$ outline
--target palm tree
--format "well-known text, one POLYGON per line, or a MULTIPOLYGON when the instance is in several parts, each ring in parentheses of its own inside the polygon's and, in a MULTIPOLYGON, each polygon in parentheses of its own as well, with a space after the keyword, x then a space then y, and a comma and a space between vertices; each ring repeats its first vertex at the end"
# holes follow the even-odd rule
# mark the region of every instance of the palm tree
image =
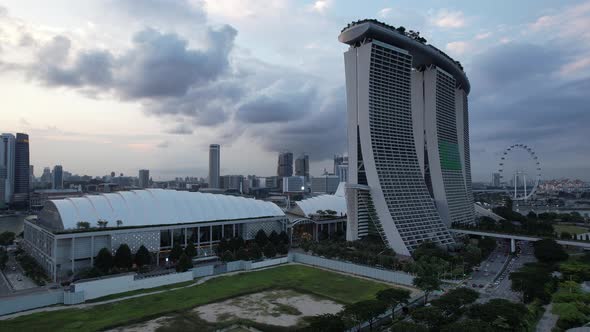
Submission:
POLYGON ((121 220, 116 220, 117 227, 120 227, 123 223, 123 221, 121 220))

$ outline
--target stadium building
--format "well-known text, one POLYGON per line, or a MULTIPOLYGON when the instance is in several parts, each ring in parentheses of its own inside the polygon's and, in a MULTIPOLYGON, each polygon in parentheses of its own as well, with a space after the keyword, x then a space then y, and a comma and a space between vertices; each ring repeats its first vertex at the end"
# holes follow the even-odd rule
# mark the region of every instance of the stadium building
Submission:
POLYGON ((447 229, 454 223, 473 223, 475 218, 471 183, 467 98, 470 88, 469 82, 460 64, 433 46, 426 44, 424 39, 414 32, 406 33, 404 29, 398 29, 373 20, 354 22, 342 30, 338 40, 351 46, 344 56, 347 94, 349 167, 347 194, 348 218, 347 239, 354 240, 375 232, 398 254, 409 255, 423 241, 432 241, 444 246, 455 242, 447 229))
POLYGON ((114 253, 121 244, 127 244, 134 254, 142 244, 151 252, 155 254, 158 262, 164 258, 175 242, 185 246, 191 242, 196 246, 199 256, 210 256, 214 245, 222 239, 240 236, 246 240, 253 239, 258 231, 262 229, 268 234, 273 231, 280 232, 287 229, 287 218, 282 210, 273 203, 241 197, 159 189, 146 189, 94 195, 46 201, 37 219, 26 220, 24 226, 24 246, 26 251, 40 263, 54 281, 93 265, 95 257, 102 248, 107 248, 114 253))

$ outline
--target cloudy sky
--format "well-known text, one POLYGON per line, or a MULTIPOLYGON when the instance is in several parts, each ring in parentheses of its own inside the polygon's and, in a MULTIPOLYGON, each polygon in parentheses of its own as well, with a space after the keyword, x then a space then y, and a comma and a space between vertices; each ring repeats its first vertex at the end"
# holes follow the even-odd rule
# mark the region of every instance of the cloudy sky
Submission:
POLYGON ((347 47, 336 40, 342 26, 361 18, 376 18, 390 24, 417 30, 433 44, 462 62, 471 81, 470 113, 473 180, 489 180, 505 147, 518 142, 532 146, 540 157, 545 178, 574 177, 590 179, 590 1, 502 0, 489 1, 323 0, 119 0, 51 1, 51 5, 32 0, 1 0, 0 5, 0 132, 24 131, 31 135, 31 157, 38 176, 43 167, 62 163, 65 169, 79 174, 102 175, 113 171, 136 175, 139 168, 149 168, 155 180, 181 176, 206 176, 209 143, 222 144, 222 174, 275 174, 277 152, 285 150, 310 153, 312 174, 320 174, 324 167, 330 168, 332 154, 346 151, 343 55, 347 47))

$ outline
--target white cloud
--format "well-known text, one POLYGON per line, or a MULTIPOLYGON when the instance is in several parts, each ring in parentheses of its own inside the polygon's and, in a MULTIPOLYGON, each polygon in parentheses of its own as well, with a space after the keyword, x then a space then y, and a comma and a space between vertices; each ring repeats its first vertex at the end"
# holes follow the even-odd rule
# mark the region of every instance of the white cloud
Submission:
POLYGON ((470 44, 468 42, 464 41, 454 41, 456 42, 451 42, 446 44, 446 48, 447 50, 455 55, 462 55, 467 52, 470 48, 470 44))
POLYGON ((483 32, 485 33, 480 33, 475 36, 475 39, 478 40, 483 40, 489 38, 492 34, 492 32, 483 32))
POLYGON ((590 57, 584 57, 568 63, 564 65, 560 68, 560 74, 564 76, 569 76, 576 75, 582 72, 586 69, 590 68, 590 57))
POLYGON ((326 10, 330 8, 332 4, 332 0, 316 0, 311 6, 311 10, 322 14, 325 13, 326 10))
POLYGON ((450 11, 446 9, 440 9, 431 19, 431 23, 438 27, 447 28, 460 28, 466 26, 466 21, 464 15, 461 11, 450 11))
POLYGON ((382 9, 378 12, 378 16, 382 18, 387 18, 391 12, 392 10, 392 8, 387 7, 382 9))

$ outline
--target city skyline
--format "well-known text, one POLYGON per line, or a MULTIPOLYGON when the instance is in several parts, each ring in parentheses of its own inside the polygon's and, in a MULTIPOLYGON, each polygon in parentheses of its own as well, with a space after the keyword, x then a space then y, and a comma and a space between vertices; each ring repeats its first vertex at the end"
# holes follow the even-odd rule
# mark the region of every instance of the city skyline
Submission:
POLYGON ((387 23, 420 31, 425 38, 462 62, 473 83, 470 104, 472 139, 472 169, 474 181, 488 181, 502 150, 510 144, 524 143, 534 147, 544 161, 544 178, 576 177, 587 180, 588 143, 584 138, 586 112, 590 39, 588 32, 590 1, 576 1, 561 5, 545 1, 520 3, 508 14, 500 4, 447 3, 424 2, 420 4, 371 2, 362 6, 352 2, 320 1, 275 1, 270 5, 255 1, 233 6, 223 1, 204 1, 202 5, 181 1, 165 2, 154 1, 139 8, 129 1, 113 3, 91 1, 83 6, 62 0, 47 12, 39 12, 31 1, 5 1, 0 16, 2 47, 0 85, 14 92, 7 96, 1 132, 27 132, 31 139, 31 163, 39 169, 59 163, 76 174, 100 175, 115 169, 118 173, 135 174, 139 168, 150 169, 155 180, 186 176, 204 176, 208 173, 207 146, 214 141, 224 146, 221 174, 273 174, 277 152, 288 150, 297 155, 305 151, 310 157, 310 174, 319 175, 324 168, 331 169, 331 155, 344 152, 346 137, 344 93, 340 55, 345 49, 330 34, 318 35, 317 31, 338 30, 345 23, 363 17, 375 17, 387 23), (179 65, 158 75, 143 70, 150 61, 158 61, 163 56, 179 65), (180 75, 175 86, 162 85, 168 75, 180 75), (136 71, 128 73, 120 71, 124 64, 136 71), (293 18, 288 22, 279 19, 283 14, 293 18), (567 90, 567 95, 548 93, 567 90), (194 100, 208 100, 197 105, 194 100))

